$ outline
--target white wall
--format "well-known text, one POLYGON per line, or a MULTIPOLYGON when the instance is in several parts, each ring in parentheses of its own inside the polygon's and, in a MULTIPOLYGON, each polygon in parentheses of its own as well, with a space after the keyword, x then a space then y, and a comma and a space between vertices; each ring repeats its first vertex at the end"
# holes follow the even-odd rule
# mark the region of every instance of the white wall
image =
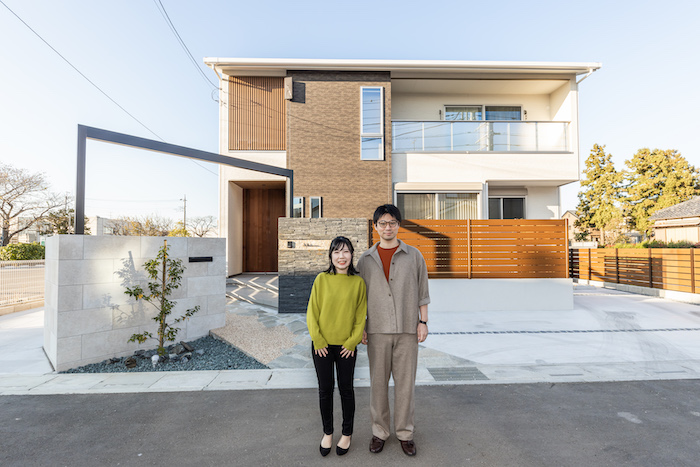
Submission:
POLYGON ((558 219, 561 217, 559 213, 560 209, 559 204, 559 198, 558 187, 528 187, 527 191, 526 206, 526 218, 531 219, 558 219))
POLYGON ((454 183, 495 181, 504 182, 512 181, 519 184, 525 184, 529 182, 554 181, 557 185, 578 180, 578 160, 576 154, 519 154, 497 153, 481 154, 447 153, 440 154, 430 153, 393 153, 392 158, 392 179, 393 183, 408 182, 441 182, 454 183))
MULTIPOLYGON (((114 357, 126 356, 141 348, 157 348, 157 340, 150 339, 142 345, 127 342, 131 335, 147 330, 157 335, 156 324, 152 319, 156 314, 155 307, 141 300, 136 302, 124 293, 125 287, 141 283, 144 288, 148 279, 142 265, 146 260, 154 258, 163 243, 164 237, 138 237, 60 235, 49 237, 46 242, 46 268, 44 349, 55 369, 61 371, 114 357)), ((170 257, 183 260, 185 270, 181 286, 171 297, 178 302, 171 318, 176 318, 189 309, 199 305, 201 310, 181 325, 177 340, 191 340, 208 335, 209 330, 225 325, 225 240, 218 238, 200 238, 168 237, 170 257), (188 263, 189 256, 213 256, 213 262, 188 263)))
POLYGON ((430 279, 429 283, 431 302, 428 310, 447 311, 536 311, 559 310, 564 311, 573 309, 573 279, 430 279))

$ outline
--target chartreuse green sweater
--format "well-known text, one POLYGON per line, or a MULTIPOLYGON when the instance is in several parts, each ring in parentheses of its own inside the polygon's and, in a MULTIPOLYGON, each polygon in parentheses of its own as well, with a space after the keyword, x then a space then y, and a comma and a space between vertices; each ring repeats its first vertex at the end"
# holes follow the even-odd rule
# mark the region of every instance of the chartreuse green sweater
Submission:
POLYGON ((307 325, 315 349, 320 349, 330 345, 341 345, 352 352, 361 341, 367 313, 367 299, 365 282, 359 275, 333 274, 323 272, 316 277, 312 289, 307 310, 307 325))

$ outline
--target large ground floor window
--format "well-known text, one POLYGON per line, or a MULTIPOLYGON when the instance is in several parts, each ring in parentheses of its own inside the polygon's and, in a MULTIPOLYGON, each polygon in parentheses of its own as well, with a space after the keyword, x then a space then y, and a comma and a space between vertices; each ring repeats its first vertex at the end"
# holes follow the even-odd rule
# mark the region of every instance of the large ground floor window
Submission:
POLYGON ((397 206, 400 210, 404 219, 478 219, 478 197, 477 193, 463 193, 447 192, 445 193, 397 193, 397 206))
POLYGON ((525 201, 523 197, 489 197, 489 219, 525 219, 525 201))

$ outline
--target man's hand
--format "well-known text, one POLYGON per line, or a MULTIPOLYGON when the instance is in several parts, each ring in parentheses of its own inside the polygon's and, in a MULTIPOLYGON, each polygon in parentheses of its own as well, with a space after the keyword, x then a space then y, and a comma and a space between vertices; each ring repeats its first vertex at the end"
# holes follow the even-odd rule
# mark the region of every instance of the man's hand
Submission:
POLYGON ((417 327, 417 334, 418 342, 421 343, 425 341, 428 335, 428 328, 426 324, 420 323, 419 323, 417 327))
POLYGON ((361 342, 362 344, 367 345, 368 340, 367 337, 367 333, 364 329, 363 332, 363 334, 361 342))

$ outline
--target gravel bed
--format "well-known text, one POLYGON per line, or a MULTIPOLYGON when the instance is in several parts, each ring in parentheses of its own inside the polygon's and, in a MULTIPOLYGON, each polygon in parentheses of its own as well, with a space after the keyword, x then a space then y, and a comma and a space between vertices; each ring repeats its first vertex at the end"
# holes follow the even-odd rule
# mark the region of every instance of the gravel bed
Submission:
POLYGON ((154 367, 150 358, 143 358, 135 357, 136 363, 135 368, 126 368, 125 361, 128 357, 108 360, 71 369, 60 373, 97 373, 175 371, 202 370, 262 369, 268 369, 268 367, 229 344, 213 337, 207 336, 188 343, 196 350, 192 355, 192 359, 186 362, 167 360, 159 363, 154 367), (198 354, 197 350, 203 350, 204 354, 198 354))

